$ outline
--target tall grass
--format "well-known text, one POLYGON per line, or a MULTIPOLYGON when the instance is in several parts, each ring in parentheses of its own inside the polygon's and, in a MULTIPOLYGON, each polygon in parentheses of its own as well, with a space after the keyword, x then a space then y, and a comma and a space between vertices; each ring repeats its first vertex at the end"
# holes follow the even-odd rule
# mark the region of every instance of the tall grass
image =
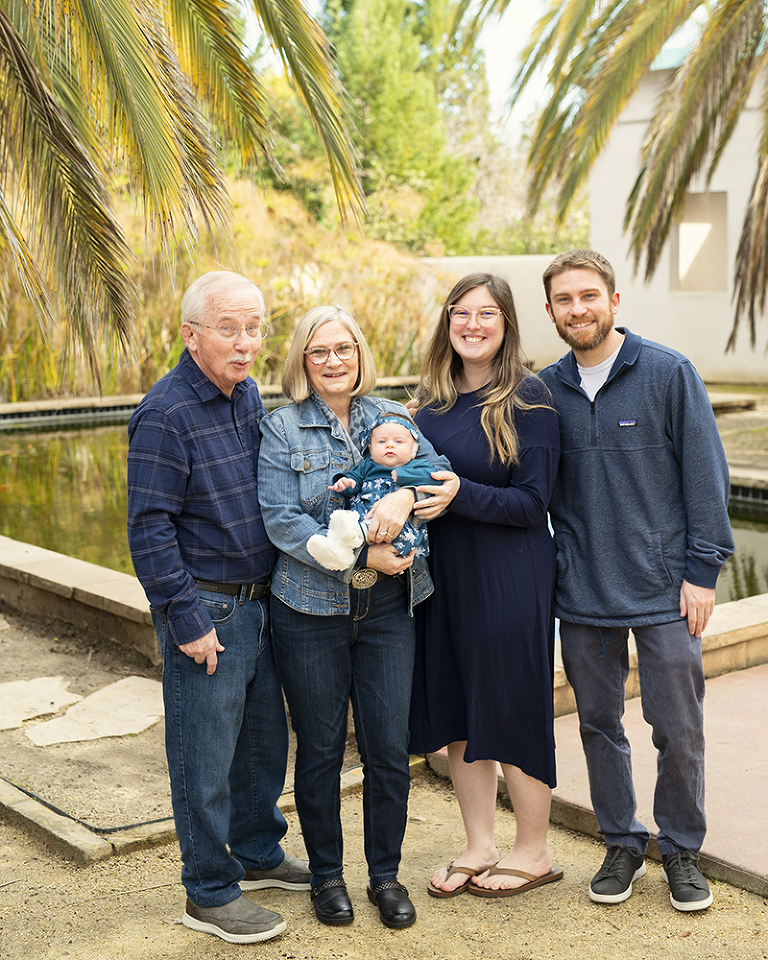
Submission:
POLYGON ((132 241, 139 266, 135 278, 137 309, 130 356, 124 359, 111 342, 99 347, 100 385, 78 352, 66 352, 66 317, 62 318, 51 343, 47 345, 21 292, 10 300, 15 305, 4 329, 0 329, 0 402, 56 397, 144 392, 176 363, 184 347, 179 334, 179 305, 184 290, 197 275, 213 269, 227 269, 246 274, 260 286, 268 302, 270 330, 253 371, 260 383, 277 383, 296 320, 311 306, 334 303, 346 307, 358 320, 376 356, 381 377, 416 374, 421 350, 451 279, 423 265, 419 259, 386 243, 367 240, 353 228, 345 231, 319 226, 289 194, 261 190, 245 180, 229 183, 232 205, 231 238, 218 238, 203 243, 193 259, 186 249, 176 249, 175 276, 170 280, 155 251, 144 251, 146 239, 127 202, 121 216, 127 229, 134 231, 132 241))

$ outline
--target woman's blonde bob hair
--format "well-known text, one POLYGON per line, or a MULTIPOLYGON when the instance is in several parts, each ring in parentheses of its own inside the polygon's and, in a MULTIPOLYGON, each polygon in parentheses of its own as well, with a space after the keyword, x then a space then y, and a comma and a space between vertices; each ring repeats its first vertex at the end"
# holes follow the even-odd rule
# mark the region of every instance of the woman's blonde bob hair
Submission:
POLYGON ((291 345, 283 368, 282 383, 283 395, 293 402, 300 402, 308 398, 312 390, 306 371, 306 362, 305 351, 320 327, 331 321, 339 321, 349 332, 351 337, 357 345, 358 367, 358 377, 351 396, 365 395, 371 392, 377 380, 376 364, 372 353, 359 326, 348 311, 338 306, 328 305, 315 307, 304 314, 297 324, 291 345))

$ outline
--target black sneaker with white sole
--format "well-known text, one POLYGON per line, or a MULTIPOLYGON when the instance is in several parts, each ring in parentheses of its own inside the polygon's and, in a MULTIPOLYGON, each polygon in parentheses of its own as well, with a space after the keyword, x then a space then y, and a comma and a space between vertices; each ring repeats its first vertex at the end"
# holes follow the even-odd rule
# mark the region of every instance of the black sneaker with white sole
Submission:
POLYGON ((670 900, 675 909, 685 912, 707 909, 713 903, 713 895, 698 865, 698 854, 688 850, 680 850, 673 854, 667 854, 662 857, 663 866, 662 875, 670 888, 670 900))
POLYGON ((632 895, 633 881, 645 875, 646 867, 643 854, 633 846, 618 844, 608 844, 605 859, 602 866, 590 883, 589 898, 596 902, 613 904, 624 901, 632 895))

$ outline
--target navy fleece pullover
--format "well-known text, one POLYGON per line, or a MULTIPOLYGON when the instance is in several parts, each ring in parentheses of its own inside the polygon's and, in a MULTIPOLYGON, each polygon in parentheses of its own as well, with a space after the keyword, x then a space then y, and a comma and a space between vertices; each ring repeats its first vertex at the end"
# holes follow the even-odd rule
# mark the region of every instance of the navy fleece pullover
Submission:
POLYGON ((561 461, 549 510, 559 556, 555 614, 565 621, 609 627, 660 624, 678 619, 681 581, 713 589, 723 563, 734 550, 727 510, 729 483, 727 463, 705 386, 690 362, 678 352, 618 328, 626 336, 609 376, 592 403, 582 388, 573 352, 541 372, 560 415, 561 461))

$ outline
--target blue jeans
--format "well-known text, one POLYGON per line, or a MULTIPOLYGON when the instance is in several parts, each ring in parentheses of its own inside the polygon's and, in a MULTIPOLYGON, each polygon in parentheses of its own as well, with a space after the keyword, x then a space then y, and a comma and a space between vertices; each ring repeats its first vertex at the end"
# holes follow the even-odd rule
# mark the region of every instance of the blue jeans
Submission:
POLYGON ((284 703, 271 647, 268 621, 269 599, 251 600, 201 590, 200 601, 208 608, 224 651, 218 654, 217 670, 209 677, 205 667, 179 651, 162 616, 152 613, 164 660, 163 681, 167 752, 174 817, 183 860, 182 881, 191 900, 204 907, 224 905, 240 896, 239 884, 245 869, 260 870, 277 867, 285 857, 280 845, 288 825, 276 804, 285 783, 288 734, 284 703))
POLYGON ((367 590, 350 589, 351 613, 326 617, 302 613, 273 598, 272 625, 276 658, 297 740, 295 799, 315 884, 343 874, 343 843, 340 813, 340 777, 346 744, 348 705, 351 697, 358 746, 363 765, 364 851, 372 884, 397 877, 406 822, 409 787, 408 721, 415 646, 413 622, 407 611, 406 586, 404 577, 389 577, 367 590))
MULTIPOLYGON (((658 752, 656 787, 654 797, 654 818, 659 829, 657 843, 662 856, 682 849, 699 851, 705 835, 703 699, 705 690, 700 639, 689 635, 686 618, 669 623, 632 628, 636 642, 643 717, 652 728, 652 740, 658 752)), ((565 673, 574 690, 579 716, 581 737, 587 762, 592 803, 605 842, 625 844, 645 852, 650 833, 635 817, 636 801, 632 778, 630 747, 621 721, 624 711, 624 685, 629 671, 628 629, 608 628, 560 622, 560 633, 565 673)))

